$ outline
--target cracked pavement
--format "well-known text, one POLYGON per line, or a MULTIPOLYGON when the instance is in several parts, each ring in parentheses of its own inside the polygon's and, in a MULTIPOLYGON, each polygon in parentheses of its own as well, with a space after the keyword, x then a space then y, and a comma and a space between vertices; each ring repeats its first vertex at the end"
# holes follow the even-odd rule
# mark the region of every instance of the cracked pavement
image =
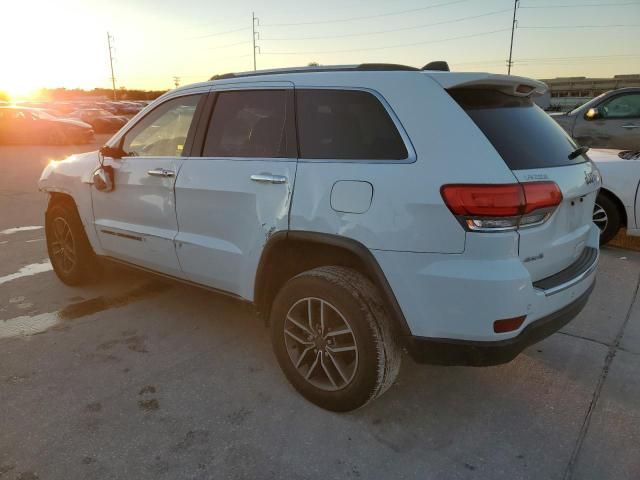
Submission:
MULTIPOLYGON (((584 311, 560 332, 530 348, 508 365, 483 368, 420 366, 405 357, 397 384, 373 404, 349 414, 328 413, 306 402, 287 383, 272 354, 267 331, 248 306, 208 292, 121 268, 108 268, 102 281, 80 289, 63 286, 51 271, 42 268, 0 284, 0 326, 20 318, 32 327, 29 335, 16 334, 0 339, 0 479, 230 478, 371 479, 640 479, 640 303, 637 299, 640 276, 640 253, 606 247, 602 252, 597 286, 584 311)), ((34 184, 47 160, 93 147, 0 147, 0 229, 42 225, 45 200, 34 184)), ((48 258, 41 228, 0 235, 0 277, 4 278, 48 258)))

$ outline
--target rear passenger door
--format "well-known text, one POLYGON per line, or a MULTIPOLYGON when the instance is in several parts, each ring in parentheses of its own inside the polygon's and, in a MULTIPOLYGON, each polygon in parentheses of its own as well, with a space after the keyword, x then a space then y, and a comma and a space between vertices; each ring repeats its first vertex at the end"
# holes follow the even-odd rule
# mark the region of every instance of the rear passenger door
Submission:
POLYGON ((226 89, 219 87, 210 94, 209 114, 203 114, 202 129, 197 135, 201 142, 200 149, 185 160, 175 186, 179 232, 175 242, 180 265, 187 279, 252 300, 253 282, 262 249, 269 237, 276 232, 288 229, 288 218, 297 162, 292 84, 283 82, 254 82, 226 89))

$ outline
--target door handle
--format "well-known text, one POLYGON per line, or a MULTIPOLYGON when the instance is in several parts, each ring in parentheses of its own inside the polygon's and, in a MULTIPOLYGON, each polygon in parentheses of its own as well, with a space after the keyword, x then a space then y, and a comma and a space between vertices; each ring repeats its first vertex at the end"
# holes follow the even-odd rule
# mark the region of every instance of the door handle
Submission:
POLYGON ((268 174, 254 174, 249 178, 253 181, 261 183, 282 184, 286 183, 287 179, 285 176, 268 174))
POLYGON ((147 174, 151 176, 168 177, 174 177, 176 173, 172 170, 170 170, 162 168, 155 168, 157 169, 152 169, 147 171, 147 174))
POLYGON ((628 124, 626 125, 622 125, 622 128, 629 129, 631 129, 640 128, 640 125, 632 124, 628 124))

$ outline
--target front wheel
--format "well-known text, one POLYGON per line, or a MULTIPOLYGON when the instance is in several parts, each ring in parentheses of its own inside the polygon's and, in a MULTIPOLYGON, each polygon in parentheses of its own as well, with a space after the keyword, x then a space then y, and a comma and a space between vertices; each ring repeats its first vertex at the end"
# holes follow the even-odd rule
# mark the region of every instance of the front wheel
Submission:
POLYGON ((67 285, 74 286, 86 283, 98 269, 95 255, 87 238, 80 218, 74 205, 69 201, 60 201, 48 209, 45 218, 45 230, 48 253, 54 271, 60 280, 67 285))
POLYGON ((608 196, 601 193, 598 196, 594 207, 593 218, 593 222, 597 225, 600 230, 600 244, 603 245, 607 243, 615 237, 619 230, 621 225, 621 217, 620 212, 616 204, 608 196))
POLYGON ((389 319, 385 313, 376 289, 366 277, 351 269, 326 265, 300 274, 287 282, 277 295, 271 310, 271 334, 273 347, 278 361, 288 380, 306 399, 323 408, 334 411, 349 411, 363 406, 386 391, 397 377, 401 360, 401 351, 393 335, 389 319))

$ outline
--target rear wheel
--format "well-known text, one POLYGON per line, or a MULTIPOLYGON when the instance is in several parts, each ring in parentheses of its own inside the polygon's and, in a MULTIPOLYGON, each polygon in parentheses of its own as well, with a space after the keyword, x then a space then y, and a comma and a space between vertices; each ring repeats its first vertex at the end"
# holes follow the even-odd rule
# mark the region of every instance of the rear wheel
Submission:
POLYGON ((621 225, 621 216, 617 205, 610 197, 604 194, 600 193, 597 198, 594 208, 593 217, 593 222, 597 225, 600 230, 600 244, 603 245, 607 243, 615 237, 619 230, 621 225))
POLYGON ((71 201, 62 200, 55 204, 48 209, 45 219, 45 229, 48 253, 54 270, 59 279, 65 284, 73 286, 85 283, 91 279, 94 273, 99 270, 96 257, 87 238, 82 223, 75 207, 71 201))
POLYGON ((271 312, 271 332, 273 348, 281 368, 292 385, 306 398, 320 407, 335 411, 349 411, 363 406, 386 391, 397 377, 401 359, 401 351, 393 336, 389 320, 383 309, 376 289, 366 277, 351 269, 333 266, 328 266, 307 271, 289 280, 276 296, 271 312))

